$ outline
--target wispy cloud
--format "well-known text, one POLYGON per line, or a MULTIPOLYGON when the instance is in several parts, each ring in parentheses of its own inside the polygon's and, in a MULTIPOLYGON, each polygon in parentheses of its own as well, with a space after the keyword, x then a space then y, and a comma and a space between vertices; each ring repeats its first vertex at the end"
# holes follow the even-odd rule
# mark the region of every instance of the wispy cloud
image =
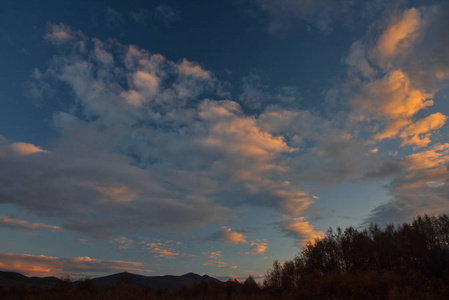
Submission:
POLYGON ((13 229, 18 229, 30 231, 35 231, 39 230, 48 231, 61 231, 62 229, 61 227, 57 226, 48 225, 41 223, 30 223, 24 220, 22 220, 5 216, 0 216, 0 225, 1 227, 5 227, 13 229))
POLYGON ((0 157, 13 156, 24 156, 33 154, 38 153, 43 153, 48 152, 39 147, 32 144, 21 142, 13 142, 9 141, 4 137, 0 134, 0 157))
POLYGON ((128 261, 104 260, 95 259, 88 257, 62 258, 45 256, 44 255, 10 254, 5 253, 0 255, 0 269, 18 272, 30 276, 60 276, 64 274, 68 274, 74 276, 85 276, 95 274, 105 274, 116 273, 125 271, 139 273, 147 273, 152 271, 143 268, 143 263, 128 261))
POLYGON ((159 240, 155 240, 157 241, 148 242, 142 241, 144 242, 140 242, 148 252, 152 254, 157 258, 161 258, 172 259, 177 257, 180 256, 180 253, 173 249, 174 244, 170 241, 167 241, 163 242, 159 240))
POLYGON ((111 243, 115 244, 118 249, 123 249, 121 250, 129 249, 134 243, 134 241, 124 236, 121 236, 111 240, 111 243))
POLYGON ((344 0, 336 2, 331 0, 316 0, 312 1, 308 0, 289 0, 283 1, 255 0, 256 5, 268 15, 268 30, 271 32, 281 32, 289 29, 296 25, 300 21, 306 21, 318 28, 321 32, 328 33, 332 32, 335 23, 345 23, 352 26, 361 16, 366 20, 372 20, 374 16, 378 16, 388 4, 391 10, 404 1, 396 1, 392 3, 389 1, 381 0, 373 2, 367 2, 360 0, 344 0))
POLYGON ((202 254, 207 256, 211 260, 206 263, 202 264, 205 265, 207 265, 212 266, 218 268, 234 269, 238 268, 238 266, 234 266, 222 260, 222 252, 220 251, 211 251, 207 252, 203 252, 202 254))
POLYGON ((180 19, 180 12, 174 8, 170 6, 163 4, 161 4, 156 7, 154 11, 155 15, 155 17, 161 20, 167 25, 169 25, 174 22, 180 19))

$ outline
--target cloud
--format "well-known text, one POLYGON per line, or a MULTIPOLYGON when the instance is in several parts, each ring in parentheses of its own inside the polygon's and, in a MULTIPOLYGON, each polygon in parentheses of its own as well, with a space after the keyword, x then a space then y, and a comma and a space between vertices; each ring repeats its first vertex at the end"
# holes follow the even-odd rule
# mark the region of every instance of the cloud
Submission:
MULTIPOLYGON (((110 238, 120 234, 120 230, 146 229, 159 230, 191 230, 212 222, 222 222, 231 216, 233 211, 241 206, 268 207, 290 217, 298 217, 305 213, 314 202, 314 196, 303 187, 330 185, 356 175, 367 158, 364 141, 356 141, 356 135, 348 131, 348 122, 355 122, 343 114, 331 120, 312 112, 297 108, 298 93, 286 87, 273 92, 264 87, 258 89, 270 99, 286 99, 280 104, 273 104, 279 100, 270 100, 259 108, 261 113, 249 115, 237 101, 225 98, 220 81, 198 63, 185 59, 175 62, 167 60, 164 56, 113 41, 104 42, 81 35, 74 35, 70 27, 58 25, 50 28, 49 35, 56 30, 63 31, 73 37, 63 48, 56 44, 60 54, 54 57, 49 67, 32 80, 39 82, 51 81, 54 88, 67 97, 70 109, 54 113, 52 123, 60 135, 45 155, 8 158, 0 161, 10 175, 0 176, 0 202, 21 206, 36 214, 48 216, 59 222, 64 229, 78 231, 97 238, 110 238), (46 195, 38 206, 33 195, 46 195)), ((231 230, 225 240, 240 243, 248 243, 243 233, 231 230)), ((245 103, 255 103, 251 92, 245 95, 245 103)), ((166 247, 157 248, 172 253, 178 253, 166 247)))
POLYGON ((78 39, 83 36, 81 32, 79 31, 74 31, 69 27, 66 25, 61 23, 57 24, 56 24, 51 23, 47 24, 47 34, 46 32, 45 38, 53 43, 53 44, 60 45, 73 40, 78 39))
POLYGON ((388 27, 379 38, 378 47, 377 47, 381 57, 388 57, 397 54, 401 44, 402 43, 413 38, 413 34, 419 29, 420 25, 420 20, 419 11, 414 8, 410 8, 404 12, 403 17, 388 27))
POLYGON ((162 242, 158 240, 157 241, 151 242, 146 242, 144 241, 140 243, 144 245, 145 249, 154 255, 154 257, 159 258, 161 258, 172 259, 177 257, 181 254, 175 250, 170 247, 172 247, 172 243, 170 241, 162 242))
POLYGON ((239 97, 239 102, 252 109, 258 112, 262 112, 270 105, 279 105, 283 107, 290 107, 294 108, 299 107, 299 105, 303 99, 296 87, 292 86, 284 86, 274 90, 274 91, 269 90, 267 86, 263 84, 261 76, 252 73, 251 75, 243 77, 240 85, 241 93, 239 97))
POLYGON ((10 254, 5 253, 0 255, 0 269, 19 272, 28 276, 60 276, 66 274, 77 277, 92 275, 101 275, 113 273, 124 272, 147 273, 152 271, 143 269, 143 263, 128 261, 104 260, 100 260, 86 257, 63 258, 44 256, 45 255, 10 254))
POLYGON ((30 223, 24 220, 22 220, 5 216, 0 216, 0 226, 13 229, 18 229, 30 231, 36 231, 40 230, 47 231, 61 231, 62 229, 61 227, 48 225, 41 223, 30 223))
POLYGON ((131 19, 136 23, 145 25, 150 18, 151 18, 151 14, 149 10, 147 9, 140 9, 137 11, 130 11, 128 14, 131 19))
POLYGON ((389 186, 390 193, 392 197, 389 201, 381 205, 372 211, 371 215, 365 220, 365 224, 374 222, 379 224, 396 223, 403 221, 409 221, 418 215, 435 215, 446 213, 449 208, 449 203, 446 198, 449 194, 447 190, 448 182, 447 178, 449 159, 449 144, 436 144, 426 150, 414 153, 397 160, 397 163, 401 165, 403 171, 395 176, 389 186))
POLYGON ((315 230, 314 226, 311 226, 307 220, 303 217, 296 218, 285 218, 281 223, 281 229, 287 234, 296 238, 300 246, 304 246, 308 241, 313 243, 315 239, 318 239, 324 237, 324 233, 319 231, 315 230))
POLYGON ((120 236, 122 237, 118 237, 112 240, 111 239, 111 243, 115 244, 116 245, 118 249, 122 249, 123 250, 128 249, 133 245, 134 241, 124 236, 120 236))
POLYGON ((341 23, 352 25, 362 18, 369 21, 378 16, 387 6, 387 10, 393 10, 406 1, 396 1, 393 3, 383 0, 366 2, 361 0, 344 0, 336 2, 331 0, 288 0, 284 1, 254 0, 255 4, 264 12, 268 15, 268 30, 271 32, 278 32, 287 30, 295 25, 300 21, 306 21, 316 26, 321 32, 328 33, 332 32, 334 23, 341 23))
POLYGON ((128 202, 133 200, 136 196, 136 194, 135 194, 129 190, 126 186, 119 186, 117 187, 96 187, 96 188, 101 194, 107 198, 107 200, 110 200, 114 202, 128 202))
POLYGON ((447 55, 438 49, 447 47, 449 40, 443 32, 444 28, 449 28, 447 20, 442 15, 449 10, 447 5, 441 3, 431 6, 406 9, 392 15, 382 26, 383 30, 375 40, 371 36, 354 44, 346 61, 350 68, 350 85, 353 93, 350 97, 351 116, 360 121, 359 126, 366 126, 366 133, 372 136, 369 144, 375 144, 377 151, 366 165, 364 178, 389 178, 388 193, 391 197, 387 202, 374 209, 363 224, 374 222, 380 224, 409 221, 418 214, 437 214, 447 212, 448 206, 444 198, 446 194, 447 152, 446 144, 437 142, 442 140, 438 133, 446 123, 448 117, 438 110, 439 92, 445 88, 444 79, 440 79, 436 74, 449 67, 447 55), (387 158, 382 155, 382 147, 386 139, 399 139, 401 147, 399 151, 387 158), (426 110, 433 111, 426 114, 426 110))
POLYGON ((204 265, 209 265, 218 268, 235 269, 239 268, 237 267, 239 266, 231 265, 228 263, 221 260, 217 260, 219 261, 211 261, 207 263, 203 264, 204 265))
POLYGON ((238 244, 247 244, 246 238, 244 233, 234 230, 225 226, 223 226, 221 230, 222 231, 217 232, 212 235, 212 238, 217 239, 225 243, 238 244))
POLYGON ((211 259, 216 260, 220 259, 222 256, 221 251, 210 251, 208 252, 203 252, 202 254, 207 256, 211 259))
POLYGON ((154 11, 155 15, 155 17, 159 19, 165 23, 167 25, 169 25, 174 22, 179 20, 180 18, 180 12, 177 10, 167 5, 163 4, 161 4, 156 7, 154 11))
POLYGON ((265 240, 255 240, 257 241, 252 241, 249 245, 251 249, 251 251, 255 254, 265 254, 266 251, 268 247, 267 246, 267 241, 265 240))
POLYGON ((44 153, 48 151, 42 149, 39 147, 32 144, 20 142, 11 142, 1 135, 0 136, 0 157, 13 156, 24 156, 31 155, 37 153, 44 153))
POLYGON ((106 17, 105 17, 107 25, 110 26, 118 26, 124 23, 124 20, 121 14, 117 11, 109 7, 108 6, 105 10, 105 13, 106 17))
POLYGON ((393 16, 375 43, 371 41, 358 41, 354 43, 346 60, 354 74, 354 81, 358 87, 351 97, 350 104, 353 110, 353 117, 357 119, 380 124, 378 131, 374 136, 374 140, 381 141, 387 139, 401 138, 403 146, 409 145, 419 148, 425 147, 432 142, 431 136, 445 124, 447 117, 439 112, 417 120, 418 113, 434 105, 434 96, 440 87, 434 86, 430 89, 425 89, 426 84, 414 74, 426 72, 412 67, 414 60, 421 60, 423 51, 419 54, 415 49, 420 47, 418 43, 413 42, 419 38, 422 40, 428 30, 428 14, 425 9, 420 9, 425 12, 421 18, 421 11, 415 8, 406 9, 400 16, 393 16))

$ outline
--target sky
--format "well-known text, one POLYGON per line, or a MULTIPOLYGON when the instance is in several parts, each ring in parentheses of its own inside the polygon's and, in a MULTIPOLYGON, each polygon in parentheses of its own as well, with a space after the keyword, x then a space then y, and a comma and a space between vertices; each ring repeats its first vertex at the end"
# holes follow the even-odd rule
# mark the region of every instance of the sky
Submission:
POLYGON ((262 278, 274 260, 291 260, 309 242, 324 236, 329 228, 407 223, 418 215, 437 215, 449 212, 448 168, 449 152, 447 117, 449 110, 449 4, 445 1, 334 0, 108 1, 5 1, 0 13, 0 269, 32 276, 101 276, 125 271, 150 276, 193 272, 223 279, 262 278))

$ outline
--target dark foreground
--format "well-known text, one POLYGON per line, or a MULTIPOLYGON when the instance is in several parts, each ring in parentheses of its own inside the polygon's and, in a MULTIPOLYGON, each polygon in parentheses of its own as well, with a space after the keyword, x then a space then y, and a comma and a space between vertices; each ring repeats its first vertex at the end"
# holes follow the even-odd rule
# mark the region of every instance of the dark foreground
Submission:
POLYGON ((374 272, 364 272, 359 274, 331 275, 309 278, 299 288, 287 290, 274 290, 267 287, 260 287, 253 281, 247 280, 243 283, 232 281, 222 283, 212 282, 205 282, 172 291, 164 289, 153 290, 146 285, 138 289, 124 282, 108 285, 101 289, 97 288, 88 280, 76 284, 68 282, 59 283, 52 287, 23 286, 6 289, 0 289, 0 299, 17 299, 30 300, 34 299, 59 300, 69 300, 74 299, 78 300, 123 299, 130 300, 137 299, 212 299, 216 300, 225 299, 350 299, 449 299, 449 288, 447 283, 449 278, 445 277, 437 279, 424 279, 417 274, 401 274, 393 272, 378 273, 374 272))

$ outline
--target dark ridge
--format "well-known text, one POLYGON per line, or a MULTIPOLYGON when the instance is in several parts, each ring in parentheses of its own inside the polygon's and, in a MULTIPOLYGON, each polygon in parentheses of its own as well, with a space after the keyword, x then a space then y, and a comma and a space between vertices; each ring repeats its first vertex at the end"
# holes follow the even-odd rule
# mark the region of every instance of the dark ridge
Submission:
POLYGON ((55 277, 42 277, 44 278, 36 277, 28 277, 16 272, 10 272, 0 271, 0 286, 8 288, 11 287, 15 287, 23 285, 37 286, 42 287, 48 287, 52 286, 61 280, 55 277))
MULTIPOLYGON (((207 275, 202 276, 194 273, 188 273, 181 276, 174 276, 170 275, 160 276, 146 276, 124 272, 91 279, 92 283, 99 288, 103 288, 109 285, 120 284, 128 284, 139 289, 145 285, 155 290, 160 289, 164 289, 173 290, 203 282, 207 282, 211 281, 220 282, 219 280, 207 275)), ((0 287, 7 288, 25 285, 29 286, 50 287, 63 280, 61 280, 55 277, 46 277, 42 278, 38 277, 28 277, 16 272, 6 272, 0 271, 0 287)), ((76 284, 80 282, 75 282, 76 284)))

